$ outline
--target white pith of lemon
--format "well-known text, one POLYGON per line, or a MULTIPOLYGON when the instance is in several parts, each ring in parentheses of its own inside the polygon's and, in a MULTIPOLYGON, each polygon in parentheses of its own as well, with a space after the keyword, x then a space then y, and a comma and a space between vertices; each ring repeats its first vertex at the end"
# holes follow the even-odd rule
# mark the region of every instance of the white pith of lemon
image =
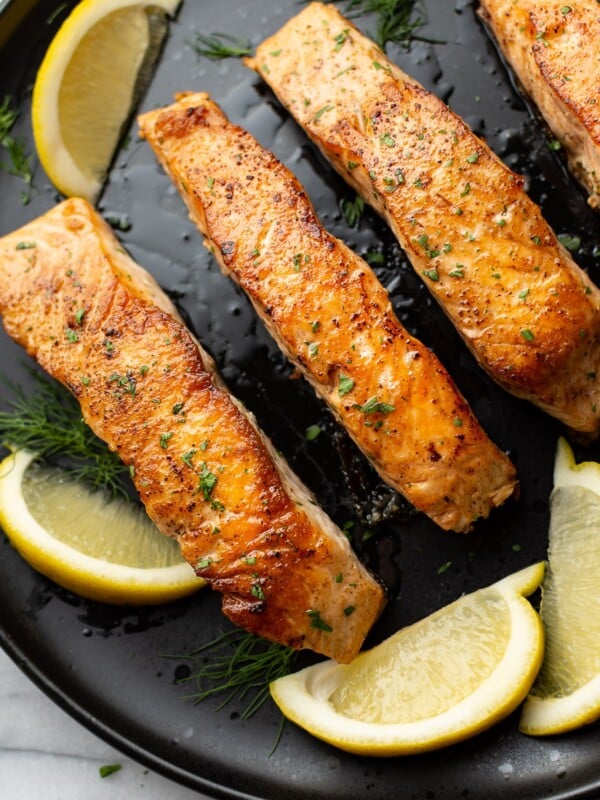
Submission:
POLYGON ((524 699, 538 671, 543 655, 544 638, 540 618, 525 597, 535 591, 543 577, 544 565, 539 562, 486 588, 465 596, 419 622, 399 631, 374 648, 361 654, 349 665, 340 665, 331 659, 277 680, 271 684, 271 695, 284 714, 312 734, 344 750, 365 755, 390 756, 418 753, 446 746, 480 732, 506 716, 524 699))
POLYGON ((575 463, 573 452, 562 438, 558 444, 554 474, 554 488, 551 499, 551 520, 549 537, 548 570, 542 586, 541 615, 546 629, 547 643, 543 666, 523 708, 520 729, 530 735, 548 735, 561 733, 600 719, 600 464, 593 462, 575 463))
POLYGON ((21 449, 0 462, 0 525, 14 546, 31 566, 60 585, 85 597, 109 603, 142 605, 163 603, 188 595, 205 585, 204 581, 196 576, 191 566, 184 561, 175 542, 162 535, 142 510, 119 498, 111 498, 104 492, 92 490, 62 470, 53 467, 39 468, 34 463, 35 455, 21 449))
POLYGON ((148 53, 158 51, 160 45, 154 23, 156 13, 173 15, 181 0, 155 0, 146 3, 133 0, 82 0, 65 21, 50 44, 37 74, 33 92, 32 111, 33 134, 41 163, 51 181, 66 196, 82 196, 93 203, 99 193, 121 135, 135 103, 139 76, 148 53))

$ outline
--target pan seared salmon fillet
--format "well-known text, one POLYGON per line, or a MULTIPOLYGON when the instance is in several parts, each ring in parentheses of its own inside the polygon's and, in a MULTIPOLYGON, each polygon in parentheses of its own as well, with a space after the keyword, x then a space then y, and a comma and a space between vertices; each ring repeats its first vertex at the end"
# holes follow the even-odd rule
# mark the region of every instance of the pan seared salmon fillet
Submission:
POLYGON ((346 246, 323 230, 305 193, 291 172, 244 130, 232 124, 206 94, 188 94, 166 109, 151 111, 140 118, 141 131, 176 184, 206 242, 224 270, 246 291, 262 319, 287 356, 296 364, 387 482, 444 528, 464 532, 508 496, 515 487, 514 469, 506 456, 489 440, 437 358, 398 323, 386 292, 369 266, 346 246))
POLYGON ((384 603, 383 589, 358 561, 347 540, 257 428, 254 418, 227 393, 210 359, 180 321, 175 308, 150 275, 126 255, 109 228, 86 201, 71 198, 15 232, 0 239, 0 310, 7 333, 79 399, 84 420, 132 469, 134 482, 148 513, 163 533, 178 540, 184 556, 213 589, 223 593, 223 611, 234 623, 264 637, 295 648, 309 648, 347 663, 355 656, 384 603))
POLYGON ((313 2, 257 49, 256 58, 250 62, 344 178, 385 217, 413 265, 482 366, 507 391, 531 401, 585 437, 594 438, 600 431, 600 322, 600 291, 571 259, 522 187, 523 179, 510 171, 455 113, 387 59, 383 53, 332 6, 313 2))
POLYGON ((579 0, 571 5, 553 0, 481 0, 480 14, 492 31, 505 58, 565 149, 571 169, 590 194, 588 202, 594 208, 600 208, 600 6, 596 0, 579 0))

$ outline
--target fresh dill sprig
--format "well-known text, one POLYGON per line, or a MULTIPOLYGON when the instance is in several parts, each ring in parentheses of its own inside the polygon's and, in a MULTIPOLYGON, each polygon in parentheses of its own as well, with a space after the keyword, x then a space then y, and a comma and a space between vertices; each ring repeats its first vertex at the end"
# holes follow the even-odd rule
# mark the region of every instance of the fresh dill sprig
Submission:
POLYGON ((198 703, 210 697, 223 695, 223 699, 217 708, 220 709, 237 697, 242 701, 249 698, 241 716, 244 720, 253 716, 269 697, 269 683, 292 672, 298 652, 290 648, 264 639, 241 629, 236 629, 225 633, 198 648, 186 657, 198 665, 198 669, 178 682, 196 682, 196 690, 187 697, 198 703))
POLYGON ((25 183, 27 188, 21 194, 21 199, 24 205, 30 203, 33 175, 31 164, 31 156, 26 153, 24 140, 13 138, 11 132, 19 113, 12 108, 10 98, 6 95, 0 106, 0 145, 8 154, 10 161, 8 165, 0 161, 0 167, 6 170, 11 174, 22 179, 25 183))
POLYGON ((212 60, 219 60, 227 58, 240 58, 251 55, 252 51, 252 47, 250 41, 237 38, 224 33, 214 33, 208 35, 197 33, 195 44, 190 43, 198 56, 204 56, 212 60))
POLYGON ((377 18, 377 32, 372 37, 383 51, 389 41, 407 47, 415 37, 415 31, 426 22, 426 15, 421 0, 346 0, 346 5, 344 12, 348 17, 353 18, 368 14, 374 14, 377 18))
POLYGON ((364 200, 358 195, 353 199, 342 199, 341 204, 341 209, 347 224, 351 227, 355 227, 358 223, 364 211, 365 205, 364 200))
POLYGON ((8 383, 14 395, 8 403, 10 411, 0 411, 0 440, 11 447, 28 449, 46 460, 53 456, 66 457, 69 461, 68 471, 74 476, 97 488, 106 488, 114 496, 129 497, 124 479, 128 472, 127 468, 115 453, 111 452, 103 441, 99 440, 82 418, 79 404, 65 388, 32 370, 31 373, 37 388, 26 393, 22 388, 8 383))

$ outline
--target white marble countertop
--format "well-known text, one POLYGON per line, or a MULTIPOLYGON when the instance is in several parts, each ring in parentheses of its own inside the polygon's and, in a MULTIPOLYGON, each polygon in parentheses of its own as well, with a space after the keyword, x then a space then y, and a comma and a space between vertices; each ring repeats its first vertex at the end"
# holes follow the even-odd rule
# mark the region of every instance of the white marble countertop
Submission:
POLYGON ((4 800, 83 800, 193 800, 208 800, 207 796, 176 784, 152 772, 124 755, 88 731, 59 708, 40 691, 0 649, 0 797, 4 800), (120 763, 121 769, 104 778, 100 778, 99 767, 120 763))

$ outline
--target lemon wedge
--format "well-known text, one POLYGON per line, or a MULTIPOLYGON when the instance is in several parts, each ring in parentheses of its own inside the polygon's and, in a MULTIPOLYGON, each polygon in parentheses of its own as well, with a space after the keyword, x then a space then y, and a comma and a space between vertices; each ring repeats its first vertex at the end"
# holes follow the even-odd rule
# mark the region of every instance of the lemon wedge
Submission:
POLYGON ((392 756, 418 753, 446 746, 482 731, 509 714, 526 696, 542 661, 544 640, 540 619, 525 597, 538 587, 543 577, 544 565, 539 562, 488 587, 465 596, 412 626, 402 629, 374 648, 361 654, 349 665, 340 665, 330 659, 272 682, 272 697, 285 715, 315 736, 349 752, 375 756, 392 756))
POLYGON ((166 14, 173 14, 181 0, 154 0, 150 3, 128 0, 83 0, 63 23, 47 51, 37 74, 33 91, 32 112, 33 133, 40 161, 49 178, 62 193, 68 196, 80 196, 94 202, 100 191, 125 124, 146 85, 166 30, 166 14))
POLYGON ((542 586, 541 616, 546 629, 547 645, 543 666, 523 708, 520 729, 527 734, 546 735, 561 733, 600 719, 600 464, 592 462, 576 464, 570 446, 562 438, 558 444, 554 475, 554 488, 551 498, 551 519, 549 537, 548 570, 542 586))
POLYGON ((10 455, 0 463, 0 524, 11 542, 31 566, 64 587, 87 598, 115 604, 157 604, 180 598, 201 588, 205 582, 196 576, 191 566, 183 560, 176 542, 162 535, 142 510, 124 500, 112 498, 102 491, 93 491, 63 470, 36 465, 34 454, 21 450, 10 455))

